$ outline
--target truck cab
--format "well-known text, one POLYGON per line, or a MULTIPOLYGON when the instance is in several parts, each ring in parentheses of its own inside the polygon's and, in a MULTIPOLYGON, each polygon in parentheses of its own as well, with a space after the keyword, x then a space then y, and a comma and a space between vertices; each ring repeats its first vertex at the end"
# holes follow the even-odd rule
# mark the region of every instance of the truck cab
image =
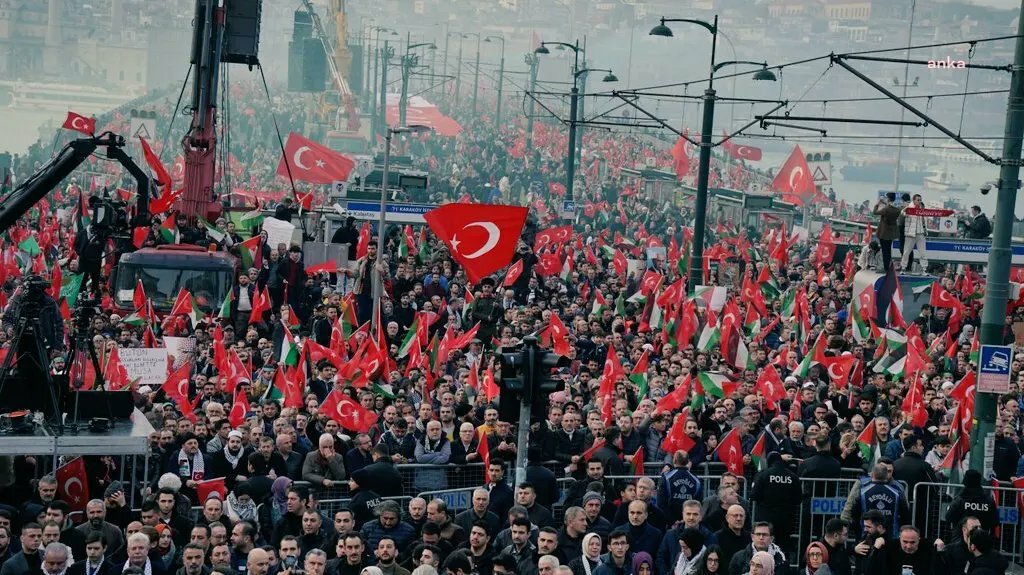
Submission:
POLYGON ((238 267, 237 258, 225 252, 209 252, 198 246, 188 245, 164 245, 153 248, 144 248, 121 256, 112 281, 115 307, 129 313, 134 310, 133 295, 137 282, 141 280, 145 291, 159 316, 169 312, 181 288, 189 290, 202 310, 208 313, 217 311, 233 287, 238 267))

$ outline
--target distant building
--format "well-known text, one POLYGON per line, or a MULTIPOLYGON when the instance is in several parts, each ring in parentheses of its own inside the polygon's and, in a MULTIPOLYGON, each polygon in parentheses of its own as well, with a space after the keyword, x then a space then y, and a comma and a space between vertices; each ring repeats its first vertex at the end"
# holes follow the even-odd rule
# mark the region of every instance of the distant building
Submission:
POLYGON ((830 21, 865 21, 870 18, 872 5, 871 0, 775 0, 768 5, 768 14, 774 18, 799 16, 824 19, 830 21))

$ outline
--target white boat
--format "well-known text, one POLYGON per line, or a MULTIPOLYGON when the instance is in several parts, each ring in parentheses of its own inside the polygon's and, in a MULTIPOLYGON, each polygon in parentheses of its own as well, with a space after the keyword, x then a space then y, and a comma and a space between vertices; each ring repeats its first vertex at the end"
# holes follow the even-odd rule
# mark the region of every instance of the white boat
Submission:
POLYGON ((968 187, 966 183, 956 180, 952 173, 946 170, 940 170, 929 175, 924 178, 924 187, 926 190, 940 192, 950 194, 967 193, 968 187))

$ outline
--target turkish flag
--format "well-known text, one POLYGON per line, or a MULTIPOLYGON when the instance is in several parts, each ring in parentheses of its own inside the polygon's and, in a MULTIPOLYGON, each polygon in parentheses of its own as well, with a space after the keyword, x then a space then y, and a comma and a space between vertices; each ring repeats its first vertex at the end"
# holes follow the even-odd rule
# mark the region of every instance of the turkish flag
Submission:
POLYGON ((803 153, 797 144, 771 183, 771 189, 791 197, 795 201, 800 204, 814 196, 816 190, 812 175, 803 153))
POLYGON ((730 156, 736 159, 751 161, 759 161, 762 157, 762 149, 755 147, 732 143, 732 144, 726 147, 726 150, 730 156))
POLYGON ((774 410, 777 402, 786 397, 786 393, 783 381, 778 372, 773 365, 769 364, 762 372, 757 380, 755 388, 763 397, 769 409, 774 410))
MULTIPOLYGON (((144 157, 147 163, 152 170, 154 174, 156 181, 159 186, 169 188, 171 183, 171 179, 166 169, 163 165, 159 158, 153 151, 145 138, 139 136, 140 143, 142 148, 144 157)), ((153 213, 161 213, 154 211, 152 206, 149 207, 153 213)), ((162 197, 167 197, 168 190, 162 197)))
POLYGON ((570 347, 567 337, 568 332, 567 328, 557 313, 550 314, 549 326, 554 353, 565 356, 569 355, 570 347))
POLYGON ((215 492, 219 494, 222 501, 226 496, 227 491, 225 483, 225 477, 200 481, 197 481, 195 488, 198 501, 205 502, 210 494, 215 492))
POLYGON ((250 410, 250 406, 244 392, 235 393, 235 397, 229 416, 229 421, 233 429, 236 429, 245 423, 246 416, 250 410))
POLYGON ((277 175, 290 177, 295 180, 321 184, 330 184, 336 181, 347 181, 350 173, 355 166, 354 160, 329 148, 293 132, 289 134, 285 147, 284 154, 277 169, 277 175))
POLYGON ((365 409, 357 402, 346 395, 335 390, 330 392, 320 407, 320 411, 335 421, 345 429, 366 434, 377 421, 378 417, 376 413, 365 409))
POLYGON ((533 248, 535 252, 546 246, 551 245, 555 246, 564 244, 570 240, 573 234, 571 225, 549 228, 541 231, 536 234, 533 248))
POLYGON ((445 243, 454 259, 464 267, 470 280, 476 284, 482 278, 508 265, 511 261, 528 213, 527 207, 485 204, 466 204, 450 203, 434 209, 424 214, 424 219, 432 231, 445 243))
POLYGON ((510 266, 506 272, 506 275, 502 283, 502 287, 510 287, 515 284, 515 283, 522 273, 524 268, 523 260, 520 259, 510 266))
POLYGON ((94 118, 89 118, 71 111, 68 111, 66 119, 61 128, 77 131, 83 134, 91 136, 95 135, 96 121, 94 118))
POLYGON ((80 456, 55 470, 58 487, 57 498, 68 503, 72 511, 84 511, 89 500, 88 479, 84 461, 80 456))
POLYGON ((689 452, 696 444, 685 432, 686 416, 676 417, 671 427, 662 442, 661 447, 667 453, 673 454, 680 450, 689 452))
POLYGON ((742 476, 744 472, 743 454, 742 449, 737 431, 733 429, 726 434, 721 440, 715 452, 718 456, 719 460, 726 465, 728 471, 738 476, 742 476))
POLYGON ((677 178, 680 182, 689 172, 689 159, 686 144, 688 143, 685 136, 680 136, 670 153, 674 161, 673 163, 677 178))

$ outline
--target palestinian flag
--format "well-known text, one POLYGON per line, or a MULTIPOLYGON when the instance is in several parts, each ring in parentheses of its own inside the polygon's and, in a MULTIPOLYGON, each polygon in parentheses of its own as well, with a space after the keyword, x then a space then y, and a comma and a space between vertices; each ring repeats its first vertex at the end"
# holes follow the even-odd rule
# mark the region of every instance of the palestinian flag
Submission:
POLYGON ((261 226, 265 218, 264 214, 258 209, 253 210, 242 215, 240 219, 240 226, 247 228, 252 228, 261 226))
POLYGON ((284 330, 284 337, 282 341, 281 349, 279 359, 280 363, 290 366, 297 366, 299 359, 299 350, 295 340, 288 326, 282 320, 281 324, 284 330))
POLYGON ((211 224, 203 218, 199 217, 200 221, 206 229, 208 236, 216 242, 221 242, 224 238, 226 236, 226 232, 220 231, 215 225, 211 224))
POLYGON ((723 398, 734 390, 738 385, 723 374, 710 372, 699 372, 696 381, 702 390, 703 394, 719 398, 723 398))
POLYGON ((595 290, 595 299, 592 305, 591 310, 591 315, 596 315, 600 316, 608 304, 599 290, 595 290))
POLYGON ((783 293, 781 316, 784 318, 789 318, 796 315, 796 290, 788 288, 784 295, 783 293))
POLYGON ((419 323, 423 320, 418 312, 414 317, 412 324, 410 325, 406 334, 400 346, 396 357, 400 359, 408 355, 413 346, 414 343, 417 339, 419 328, 419 323))
POLYGON ((699 337, 697 347, 698 351, 709 351, 720 344, 721 336, 721 331, 715 322, 715 325, 709 321, 705 326, 699 337))
POLYGON ((179 315, 186 315, 190 317, 193 327, 197 325, 200 318, 205 315, 196 303, 194 298, 188 290, 182 288, 177 296, 172 308, 169 313, 170 316, 179 315))
POLYGON ((262 236, 256 235, 238 245, 240 254, 244 268, 248 269, 254 267, 258 268, 262 266, 262 236))
POLYGON ((862 457, 865 462, 871 462, 873 458, 873 454, 877 443, 874 420, 872 420, 866 423, 864 429, 857 438, 857 442, 860 448, 862 457))
POLYGON ((172 213, 161 224, 158 230, 162 239, 167 243, 174 244, 178 243, 178 238, 177 229, 175 225, 176 219, 172 213))
POLYGON ((393 387, 389 384, 383 384, 376 382, 371 385, 371 390, 375 395, 384 397, 388 399, 395 399, 396 396, 393 391, 393 387))
POLYGON ((234 298, 233 291, 229 291, 227 296, 222 304, 217 317, 220 318, 225 319, 230 317, 230 311, 232 302, 234 298))
POLYGON ((763 430, 757 440, 750 453, 751 459, 759 471, 766 467, 766 432, 763 430))
POLYGON ((646 398, 648 391, 648 375, 647 375, 649 360, 649 352, 645 350, 641 357, 633 368, 628 378, 632 382, 637 385, 637 397, 640 399, 646 398))

